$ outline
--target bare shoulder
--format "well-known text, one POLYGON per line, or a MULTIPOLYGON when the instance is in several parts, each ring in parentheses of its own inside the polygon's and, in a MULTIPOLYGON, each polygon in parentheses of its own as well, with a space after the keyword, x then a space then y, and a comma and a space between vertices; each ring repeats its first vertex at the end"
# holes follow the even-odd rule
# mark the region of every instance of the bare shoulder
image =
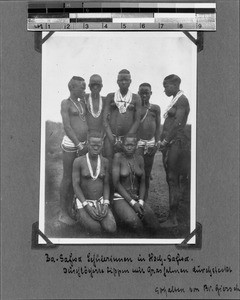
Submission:
POLYGON ((118 152, 114 154, 113 160, 116 162, 120 162, 122 158, 122 154, 118 152))
POLYGON ((108 96, 103 96, 101 95, 103 101, 106 101, 107 97, 108 96))
POLYGON ((160 106, 156 104, 151 104, 151 110, 157 113, 160 113, 160 106))
POLYGON ((104 165, 108 165, 109 164, 109 160, 106 158, 102 156, 101 157, 102 162, 104 165))
POLYGON ((110 92, 112 93, 107 94, 106 98, 105 96, 106 100, 112 101, 110 100, 113 100, 114 98, 115 93, 114 92, 110 92))
POLYGON ((83 164, 85 160, 85 156, 81 156, 76 158, 75 159, 73 163, 74 166, 79 166, 79 167, 83 164))
POLYGON ((104 106, 106 107, 110 106, 114 99, 114 93, 111 93, 107 94, 107 95, 103 101, 104 102, 104 106))
POLYGON ((62 100, 61 104, 61 108, 64 109, 68 109, 69 105, 69 103, 68 99, 63 99, 65 100, 62 100))
POLYGON ((177 105, 182 106, 188 106, 189 104, 188 98, 184 95, 183 95, 180 97, 179 98, 177 102, 177 105))
POLYGON ((141 102, 141 99, 139 95, 134 93, 133 92, 132 97, 134 101, 138 101, 141 102))

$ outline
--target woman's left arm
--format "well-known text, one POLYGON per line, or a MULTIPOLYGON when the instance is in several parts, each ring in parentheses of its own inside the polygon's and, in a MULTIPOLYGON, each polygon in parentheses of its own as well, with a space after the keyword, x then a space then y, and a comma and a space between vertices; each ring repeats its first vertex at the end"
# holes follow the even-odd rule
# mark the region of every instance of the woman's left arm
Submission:
POLYGON ((139 199, 142 199, 143 201, 144 197, 146 188, 145 185, 145 176, 144 165, 144 161, 142 156, 140 156, 138 157, 139 165, 142 171, 142 175, 140 181, 139 195, 139 199))

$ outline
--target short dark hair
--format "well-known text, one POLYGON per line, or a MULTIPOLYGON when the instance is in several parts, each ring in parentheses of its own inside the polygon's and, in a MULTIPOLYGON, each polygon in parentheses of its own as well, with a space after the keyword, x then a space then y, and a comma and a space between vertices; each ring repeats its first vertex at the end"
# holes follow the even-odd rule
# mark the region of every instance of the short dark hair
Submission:
POLYGON ((92 137, 96 138, 100 138, 103 139, 103 133, 101 131, 97 130, 89 130, 87 134, 87 140, 88 140, 92 137))
POLYGON ((136 139, 136 143, 138 141, 138 137, 136 133, 127 133, 123 138, 123 142, 124 144, 127 138, 132 138, 136 139))
POLYGON ((130 75, 130 71, 126 69, 121 69, 123 70, 119 71, 118 75, 122 74, 126 74, 130 75))
POLYGON ((145 82, 145 83, 140 84, 139 87, 140 88, 144 86, 146 86, 150 88, 151 90, 151 85, 150 84, 145 82))
POLYGON ((75 80, 81 81, 85 81, 82 77, 78 76, 73 76, 72 79, 75 80))
POLYGON ((164 82, 167 81, 169 81, 175 84, 180 85, 181 83, 181 78, 178 76, 174 74, 171 74, 164 78, 164 82))
POLYGON ((73 76, 70 80, 68 84, 69 91, 73 90, 72 89, 75 85, 75 81, 81 81, 79 82, 84 81, 86 81, 81 77, 77 76, 73 76))

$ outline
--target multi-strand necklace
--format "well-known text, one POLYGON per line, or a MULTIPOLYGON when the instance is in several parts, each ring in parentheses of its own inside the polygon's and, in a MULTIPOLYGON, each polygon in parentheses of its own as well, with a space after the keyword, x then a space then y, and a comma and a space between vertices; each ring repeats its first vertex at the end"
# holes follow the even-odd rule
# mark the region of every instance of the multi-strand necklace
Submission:
POLYGON ((89 153, 87 153, 86 156, 88 168, 91 176, 92 180, 96 180, 98 177, 100 173, 101 166, 101 162, 100 155, 98 155, 97 166, 96 171, 94 176, 93 171, 91 163, 89 157, 89 153))
POLYGON ((84 110, 82 106, 80 101, 78 101, 79 105, 79 106, 76 104, 74 100, 73 100, 69 97, 70 100, 74 105, 77 109, 79 113, 79 117, 84 121, 85 121, 84 110))
POLYGON ((102 98, 100 95, 99 100, 99 107, 97 112, 96 113, 94 112, 92 100, 91 93, 89 95, 89 111, 94 118, 98 118, 100 115, 102 111, 102 98))
POLYGON ((122 96, 120 90, 118 90, 114 95, 114 101, 119 110, 120 113, 122 114, 126 112, 127 108, 132 100, 132 92, 128 90, 127 94, 124 96, 122 96))
POLYGON ((128 160, 127 161, 130 171, 130 176, 131 190, 134 191, 135 174, 134 162, 135 162, 135 157, 133 157, 133 161, 134 160, 133 164, 132 166, 128 160))

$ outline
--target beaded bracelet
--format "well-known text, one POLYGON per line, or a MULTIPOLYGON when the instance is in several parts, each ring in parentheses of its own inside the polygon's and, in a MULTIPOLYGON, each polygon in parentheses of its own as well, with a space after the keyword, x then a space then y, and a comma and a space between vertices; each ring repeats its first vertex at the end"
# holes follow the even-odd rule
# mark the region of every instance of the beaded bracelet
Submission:
POLYGON ((79 147, 81 151, 84 147, 83 147, 81 142, 79 142, 76 146, 78 149, 79 147))
POLYGON ((129 202, 132 207, 138 202, 132 199, 131 200, 130 202, 129 202))
POLYGON ((162 142, 162 143, 164 146, 168 144, 168 142, 164 139, 162 142))
POLYGON ((88 205, 88 202, 85 200, 82 204, 83 208, 84 207, 88 205))
POLYGON ((101 204, 105 204, 110 205, 110 201, 107 199, 103 200, 105 199, 101 199, 100 202, 101 204))

